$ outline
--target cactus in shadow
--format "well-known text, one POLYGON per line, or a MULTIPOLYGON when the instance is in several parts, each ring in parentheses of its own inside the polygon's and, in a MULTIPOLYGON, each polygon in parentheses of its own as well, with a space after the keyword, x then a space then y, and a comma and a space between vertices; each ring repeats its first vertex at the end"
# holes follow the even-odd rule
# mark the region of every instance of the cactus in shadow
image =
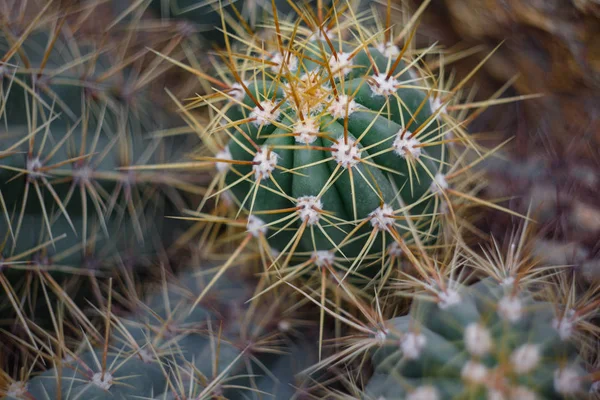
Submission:
MULTIPOLYGON (((0 48, 6 51, 0 62, 2 81, 0 144, 0 211, 2 215, 2 253, 5 258, 18 254, 34 245, 49 243, 55 248, 55 236, 68 233, 70 248, 79 238, 82 248, 86 248, 88 236, 97 235, 92 226, 98 226, 106 237, 116 236, 116 229, 109 230, 109 225, 129 224, 141 244, 153 228, 142 226, 145 214, 156 212, 159 216, 165 199, 176 208, 186 207, 183 192, 198 192, 189 176, 128 170, 131 165, 153 164, 182 158, 188 142, 180 140, 162 140, 149 136, 155 132, 169 129, 177 119, 165 112, 153 98, 149 88, 170 65, 149 50, 128 54, 136 50, 133 35, 136 25, 122 14, 114 27, 103 32, 104 41, 82 38, 78 31, 85 19, 78 24, 65 22, 65 15, 45 7, 32 20, 16 26, 10 23, 0 36, 0 48), (31 239, 43 224, 45 236, 31 239), (115 36, 123 31, 129 32, 117 42, 115 36), (63 222, 71 228, 64 230, 63 222), (145 69, 138 66, 145 62, 145 69)), ((170 55, 181 38, 174 37, 170 42, 145 43, 155 45, 170 55)), ((92 3, 89 10, 94 10, 100 5, 92 3)), ((66 14, 78 15, 75 9, 66 14)))
POLYGON ((125 13, 111 15, 96 35, 86 30, 105 1, 89 2, 85 5, 49 4, 39 9, 34 1, 24 1, 19 8, 2 5, 0 45, 0 295, 3 316, 2 328, 32 341, 32 335, 26 327, 29 319, 44 327, 51 326, 47 310, 55 300, 64 300, 72 311, 100 298, 97 277, 117 273, 120 269, 147 266, 169 247, 182 223, 164 217, 185 208, 191 196, 203 193, 197 185, 204 177, 157 171, 136 171, 129 168, 133 165, 147 165, 185 159, 183 153, 194 139, 160 138, 178 123, 180 118, 164 108, 157 98, 165 98, 166 71, 173 66, 150 49, 179 60, 184 33, 163 37, 141 34, 140 6, 132 7, 125 13))
MULTIPOLYGON (((162 17, 188 20, 202 36, 209 42, 223 44, 223 36, 219 29, 222 23, 222 17, 225 17, 228 28, 237 30, 241 32, 245 29, 260 29, 260 25, 269 17, 273 15, 271 0, 239 0, 220 2, 209 2, 201 0, 152 0, 149 4, 149 9, 153 10, 162 17)), ((283 16, 290 13, 293 9, 289 2, 278 0, 274 2, 277 8, 277 13, 283 16)))
POLYGON ((87 335, 77 351, 73 351, 60 341, 40 338, 40 345, 48 354, 46 361, 52 368, 26 381, 14 381, 4 393, 7 399, 105 399, 133 399, 230 398, 259 398, 273 393, 278 398, 289 398, 302 383, 295 380, 298 372, 314 361, 309 345, 301 341, 295 345, 281 327, 285 310, 279 311, 287 294, 280 292, 278 297, 265 297, 246 303, 255 286, 241 278, 220 280, 218 285, 202 303, 195 305, 195 294, 203 288, 210 276, 198 271, 185 273, 177 279, 171 279, 149 294, 145 301, 138 301, 136 309, 131 315, 117 316, 111 313, 110 305, 103 313, 106 317, 106 330, 95 335, 87 335), (93 341, 98 335, 105 339, 98 344, 93 341))

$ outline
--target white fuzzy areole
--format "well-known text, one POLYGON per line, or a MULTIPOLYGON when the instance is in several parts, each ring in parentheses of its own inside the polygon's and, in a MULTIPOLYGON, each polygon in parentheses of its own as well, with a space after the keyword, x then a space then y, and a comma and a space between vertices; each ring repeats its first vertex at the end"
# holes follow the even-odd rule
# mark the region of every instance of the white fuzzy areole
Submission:
POLYGON ((228 93, 232 98, 238 102, 242 102, 246 94, 244 88, 241 84, 236 82, 232 84, 228 93))
POLYGON ((335 161, 343 167, 345 168, 349 168, 354 166, 360 162, 361 158, 360 150, 352 138, 348 137, 346 143, 344 136, 340 136, 335 144, 332 145, 332 155, 335 161))
POLYGON ((385 56, 389 58, 395 59, 399 56, 400 52, 401 51, 399 47, 395 45, 392 41, 388 41, 387 43, 378 43, 376 46, 377 50, 385 56))
POLYGON ((26 398, 27 390, 27 386, 26 382, 20 381, 15 381, 10 384, 6 390, 6 397, 21 398, 26 398))
POLYGON ((520 320, 523 314, 523 305, 521 300, 517 297, 505 296, 498 302, 497 311, 500 317, 512 323, 514 323, 520 320))
POLYGON ((558 369, 554 371, 554 387, 555 391, 561 394, 565 395, 569 395, 577 393, 581 390, 581 377, 575 369, 568 367, 562 369, 558 369))
POLYGON ((314 262, 317 267, 322 267, 329 266, 333 265, 335 259, 334 252, 332 251, 322 250, 318 250, 313 253, 314 262))
POLYGON ((447 104, 443 104, 441 99, 439 96, 434 98, 430 96, 429 100, 430 106, 432 113, 434 113, 439 109, 441 109, 438 114, 438 118, 443 114, 447 114, 447 104))
POLYGON ((392 257, 400 257, 403 253, 401 248, 398 243, 394 241, 387 246, 387 253, 392 257))
POLYGON ((535 369, 539 365, 540 359, 540 355, 539 346, 535 344, 524 344, 515 349, 512 353, 510 359, 512 367, 514 371, 520 374, 528 373, 535 369))
POLYGON ((102 389, 103 390, 108 390, 112 387, 113 383, 113 377, 111 373, 107 371, 103 372, 105 373, 99 372, 97 372, 92 376, 91 383, 96 386, 102 389))
POLYGON ((292 54, 286 52, 283 56, 280 52, 276 52, 270 59, 271 62, 277 64, 271 66, 271 71, 277 74, 280 73, 285 74, 289 71, 290 72, 296 71, 298 66, 298 59, 292 54), (283 69, 282 66, 285 59, 286 65, 283 69))
POLYGON ((340 95, 332 101, 328 108, 329 114, 336 119, 342 119, 350 115, 358 108, 358 104, 352 99, 350 99, 348 95, 340 95))
POLYGON ((144 363, 149 364, 155 361, 155 354, 151 351, 145 347, 139 350, 138 353, 141 359, 144 363))
POLYGON ((374 75, 371 77, 372 81, 368 83, 370 88, 374 95, 379 96, 383 96, 388 97, 394 94, 399 86, 398 80, 391 76, 387 79, 387 73, 380 73, 374 75))
POLYGON ((277 104, 269 100, 261 101, 259 106, 254 107, 249 117, 255 119, 251 122, 256 126, 266 126, 271 124, 279 118, 280 112, 279 108, 275 109, 277 104))
POLYGON ((488 375, 488 371, 486 367, 482 364, 471 360, 466 363, 463 367, 461 371, 461 377, 465 380, 471 383, 478 384, 484 383, 488 375))
POLYGON ((489 330, 483 326, 477 323, 471 323, 465 328, 464 337, 465 346, 469 353, 476 356, 482 356, 486 354, 491 350, 493 343, 491 335, 489 330))
POLYGON ((251 214, 248 218, 247 225, 246 227, 248 232, 254 237, 258 237, 262 234, 266 234, 269 228, 265 224, 263 220, 251 214))
MULTIPOLYGON (((230 151, 228 147, 225 147, 222 151, 218 152, 215 156, 216 159, 225 160, 231 160, 233 159, 230 151)), ((231 165, 232 164, 224 161, 217 161, 216 163, 216 167, 217 171, 221 173, 226 172, 230 169, 231 165)))
POLYGON ((351 54, 342 52, 335 55, 331 55, 329 62, 329 68, 331 72, 334 76, 345 76, 352 71, 353 60, 350 58, 351 54))
POLYGON ((388 335, 389 331, 386 329, 381 329, 376 332, 374 336, 376 341, 379 346, 383 346, 384 345, 388 335))
POLYGON ((382 205, 373 211, 368 215, 370 219, 371 225, 375 228, 380 231, 388 231, 394 224, 393 212, 393 208, 387 204, 382 205))
POLYGON ((442 190, 448 189, 449 185, 444 175, 438 172, 435 176, 433 181, 431 182, 430 189, 434 194, 438 195, 442 194, 442 190))
POLYGON ((439 301, 438 302, 438 307, 441 309, 446 309, 454 305, 459 304, 462 300, 460 295, 455 289, 448 288, 444 291, 440 291, 437 296, 439 301))
POLYGON ((436 389, 432 386, 421 386, 418 387, 407 395, 406 400, 440 400, 439 394, 436 389))
POLYGON ((511 287, 513 286, 515 282, 515 278, 512 276, 508 276, 501 281, 500 284, 503 287, 511 287))
POLYGON ((273 150, 269 150, 267 146, 263 146, 255 155, 253 159, 253 163, 254 163, 252 167, 255 174, 255 178, 257 181, 260 180, 268 179, 275 168, 277 166, 278 156, 273 150))
POLYGON ((402 336, 400 343, 400 346, 404 356, 408 359, 415 360, 419 358, 421 353, 427 342, 425 335, 409 332, 402 336))
POLYGON ((421 153, 421 143, 416 137, 411 137, 412 133, 409 131, 405 131, 401 129, 396 135, 396 137, 393 143, 394 152, 404 158, 410 157, 416 159, 420 157, 421 153))
POLYGON ((27 158, 26 165, 27 173, 27 177, 30 179, 36 179, 41 177, 44 175, 39 171, 43 166, 43 165, 39 157, 35 157, 33 158, 27 158))
POLYGON ((323 27, 324 28, 317 30, 319 31, 314 32, 308 37, 308 41, 310 42, 315 41, 326 41, 326 38, 330 40, 331 40, 330 36, 331 32, 330 29, 323 27))
POLYGON ((320 218, 320 214, 319 211, 323 209, 323 205, 320 199, 315 196, 302 196, 297 199, 296 206, 299 208, 297 212, 301 220, 309 225, 317 224, 320 218))
POLYGON ((278 328, 280 332, 289 332, 292 326, 290 322, 286 320, 280 320, 278 324, 278 328))
POLYGON ((320 131, 319 123, 316 118, 310 117, 295 123, 294 125, 295 141, 299 143, 310 144, 314 142, 317 138, 320 131))
POLYGON ((554 318, 552 322, 552 326, 558 333, 562 340, 567 340, 571 338, 573 334, 575 327, 575 319, 576 313, 574 309, 569 309, 562 318, 554 318))
POLYGON ((539 400, 537 395, 533 392, 527 388, 522 386, 519 386, 511 390, 511 400, 539 400))

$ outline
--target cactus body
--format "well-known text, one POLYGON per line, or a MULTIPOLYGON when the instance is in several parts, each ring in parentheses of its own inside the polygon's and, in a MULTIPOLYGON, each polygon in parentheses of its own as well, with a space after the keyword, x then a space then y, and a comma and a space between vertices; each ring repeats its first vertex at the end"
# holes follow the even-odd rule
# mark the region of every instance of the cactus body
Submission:
POLYGON ((445 289, 446 295, 437 303, 416 299, 410 314, 388 321, 385 341, 374 353, 372 359, 376 372, 366 387, 367 398, 404 399, 569 399, 582 398, 589 388, 584 367, 572 341, 573 329, 570 316, 556 313, 553 304, 534 300, 530 292, 513 287, 516 283, 506 282, 499 284, 489 277, 470 287, 458 286, 445 289))
POLYGON ((216 156, 220 170, 227 170, 226 181, 239 204, 251 215, 249 232, 265 234, 271 247, 279 251, 294 249, 298 259, 319 251, 328 251, 347 258, 385 253, 382 247, 384 235, 388 244, 395 239, 387 233, 393 230, 402 235, 408 230, 402 220, 406 211, 426 241, 434 238, 432 196, 439 184, 434 178, 444 170, 444 146, 439 139, 440 123, 431 109, 427 92, 415 82, 414 71, 402 60, 396 62, 398 54, 385 56, 375 47, 362 48, 360 43, 345 43, 340 47, 335 36, 331 34, 332 45, 311 35, 288 45, 295 50, 276 52, 252 69, 253 78, 243 85, 235 84, 229 92, 230 101, 221 120, 231 138, 226 148, 216 156), (384 233, 368 238, 372 229, 384 233))

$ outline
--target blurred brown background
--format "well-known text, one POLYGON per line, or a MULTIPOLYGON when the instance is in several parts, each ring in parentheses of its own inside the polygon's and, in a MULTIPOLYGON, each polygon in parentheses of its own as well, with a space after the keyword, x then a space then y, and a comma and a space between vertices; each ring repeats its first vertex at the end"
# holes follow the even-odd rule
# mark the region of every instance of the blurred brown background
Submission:
MULTIPOLYGON (((600 0, 433 0, 425 12, 422 23, 422 41, 438 41, 447 47, 464 48, 483 46, 484 50, 454 65, 459 77, 464 76, 500 43, 504 42, 476 77, 475 82, 479 87, 479 99, 485 99, 514 76, 519 76, 506 95, 544 93, 541 98, 492 107, 473 124, 473 131, 500 131, 503 138, 515 137, 503 153, 512 161, 495 160, 486 164, 491 181, 488 190, 489 197, 518 196, 503 204, 524 213, 531 203, 542 234, 538 244, 538 252, 551 264, 571 264, 585 281, 600 279, 600 118, 600 0)), ((504 235, 513 227, 516 219, 491 211, 483 225, 497 236, 504 235)), ((415 7, 422 1, 413 1, 415 7)))

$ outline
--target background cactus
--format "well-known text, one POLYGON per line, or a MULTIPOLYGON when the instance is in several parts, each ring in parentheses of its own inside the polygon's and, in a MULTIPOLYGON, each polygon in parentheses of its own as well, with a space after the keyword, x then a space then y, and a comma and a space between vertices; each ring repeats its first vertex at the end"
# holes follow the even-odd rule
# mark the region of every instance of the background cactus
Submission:
POLYGON ((475 101, 475 91, 464 84, 476 71, 457 81, 445 67, 478 49, 450 53, 435 45, 415 46, 416 22, 429 2, 424 0, 413 16, 397 13, 389 0, 381 21, 372 3, 318 1, 305 3, 258 1, 228 3, 207 1, 63 2, 58 7, 31 0, 19 8, 3 7, 0 70, 0 235, 0 282, 6 301, 0 301, 2 323, 0 391, 10 398, 139 398, 157 400, 192 398, 311 398, 302 370, 330 372, 312 382, 330 398, 479 399, 582 398, 594 381, 597 356, 599 330, 594 322, 600 289, 589 282, 583 288, 559 270, 536 268, 513 251, 506 259, 467 248, 490 234, 475 221, 484 206, 507 212, 495 203, 477 198, 486 182, 470 170, 492 153, 475 140, 489 136, 466 133, 486 107, 528 97, 496 99, 510 83, 484 101, 475 101), (155 269, 157 262, 178 265, 185 248, 221 265, 193 271, 141 302, 133 294, 155 269), (197 39, 204 25, 225 31, 220 46, 205 42, 217 29, 197 39), (194 86, 164 72, 174 65, 194 75, 194 86), (306 304, 321 307, 307 314, 316 321, 298 321, 296 311, 306 304), (232 266, 256 276, 252 282, 228 276, 232 266), (318 324, 320 330, 301 341, 297 327, 318 324), (165 17, 182 16, 187 21, 154 20, 148 6, 165 17), (85 33, 90 15, 100 29, 90 38, 85 33), (177 236, 186 219, 197 223, 183 235, 177 236), (114 13, 105 24, 97 10, 106 8, 114 13), (190 127, 182 128, 172 121, 181 117, 190 127), (207 169, 216 170, 211 182, 205 179, 207 169), (488 278, 466 287, 481 275, 488 278))
POLYGON ((150 50, 155 48, 175 59, 182 57, 179 45, 185 38, 182 34, 156 39, 142 30, 138 7, 129 8, 126 14, 112 14, 103 9, 104 2, 89 2, 85 5, 54 4, 25 1, 18 7, 2 3, 0 45, 0 265, 2 328, 32 343, 33 334, 28 326, 30 320, 47 329, 53 328, 48 312, 56 302, 64 301, 68 309, 66 319, 81 319, 90 305, 103 302, 100 288, 103 277, 116 274, 125 269, 152 265, 158 256, 163 256, 183 224, 164 218, 187 205, 187 196, 203 192, 194 185, 203 179, 199 174, 194 177, 159 172, 126 170, 131 164, 160 163, 182 158, 182 148, 194 138, 164 139, 158 137, 179 124, 179 118, 163 105, 166 71, 173 66, 150 50))
MULTIPOLYGON (((223 34, 214 28, 220 27, 222 16, 226 17, 229 27, 240 29, 248 28, 255 29, 264 21, 264 17, 272 15, 272 6, 269 0, 241 0, 222 2, 221 4, 199 0, 154 0, 149 3, 149 8, 155 11, 162 17, 184 18, 193 24, 196 30, 200 31, 204 38, 214 43, 223 44, 223 34)), ((292 8, 288 2, 276 0, 277 12, 282 16, 290 12, 292 8)))
POLYGON ((111 313, 110 305, 103 313, 106 317, 107 328, 98 333, 105 338, 105 344, 93 345, 95 339, 87 335, 77 351, 73 351, 64 343, 55 339, 40 338, 41 345, 49 354, 46 362, 54 367, 25 382, 15 381, 5 389, 5 398, 13 400, 34 399, 119 398, 175 399, 184 397, 203 398, 219 397, 232 398, 258 398, 268 393, 276 398, 289 398, 301 383, 294 380, 303 367, 313 360, 306 343, 293 344, 291 335, 285 338, 292 325, 283 328, 282 321, 291 324, 292 319, 284 319, 278 309, 287 295, 282 292, 277 300, 264 298, 248 303, 254 285, 243 282, 243 278, 236 281, 222 279, 211 296, 198 306, 194 305, 195 295, 211 276, 187 272, 177 280, 171 279, 147 297, 146 301, 137 303, 133 315, 119 317, 111 313))
POLYGON ((387 321, 385 337, 381 337, 381 347, 375 351, 372 358, 376 371, 366 387, 367 398, 405 399, 487 399, 491 398, 514 399, 579 399, 587 393, 590 383, 583 363, 572 340, 575 333, 571 315, 574 311, 556 310, 552 303, 536 301, 533 294, 512 278, 501 282, 488 278, 470 286, 449 284, 437 297, 435 301, 416 299, 409 315, 387 321))

